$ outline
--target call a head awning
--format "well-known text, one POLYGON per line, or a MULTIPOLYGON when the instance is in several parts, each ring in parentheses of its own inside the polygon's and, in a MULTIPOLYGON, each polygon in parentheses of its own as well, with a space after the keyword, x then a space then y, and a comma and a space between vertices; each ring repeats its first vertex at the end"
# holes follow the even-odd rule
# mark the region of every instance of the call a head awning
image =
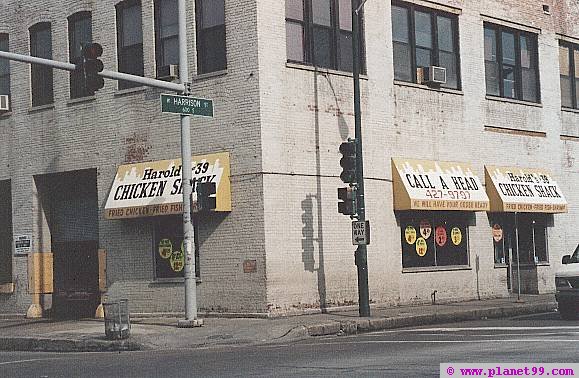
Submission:
POLYGON ((489 211, 489 199, 480 180, 467 163, 402 159, 392 158, 392 165, 394 196, 394 210, 449 210, 472 211, 489 211))
POLYGON ((528 212, 551 213, 562 213, 567 212, 567 203, 560 188, 548 171, 539 169, 528 169, 513 167, 508 167, 486 166, 485 171, 486 188, 491 204, 491 211, 496 212, 528 212))
MULTIPOLYGON (((181 159, 175 159, 123 165, 119 167, 105 205, 105 219, 119 219, 144 217, 175 214, 183 214, 183 206, 182 181, 181 175, 182 169, 181 159)), ((217 153, 192 157, 192 173, 193 191, 192 200, 195 205, 197 197, 195 189, 198 182, 216 182, 216 211, 231 211, 231 196, 229 152, 217 153)))

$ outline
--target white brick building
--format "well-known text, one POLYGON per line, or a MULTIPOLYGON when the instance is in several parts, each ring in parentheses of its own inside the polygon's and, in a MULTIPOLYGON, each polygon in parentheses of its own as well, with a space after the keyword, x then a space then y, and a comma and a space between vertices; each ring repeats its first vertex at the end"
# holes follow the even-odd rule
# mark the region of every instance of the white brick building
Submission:
MULTIPOLYGON (((437 300, 453 301, 504 296, 517 289, 516 268, 509 269, 511 250, 520 249, 521 291, 532 293, 554 292, 554 272, 579 239, 574 232, 579 215, 579 8, 575 1, 516 2, 440 1, 411 0, 404 2, 366 1, 364 21, 365 72, 362 76, 362 111, 367 218, 372 222, 372 240, 368 248, 370 303, 382 305, 429 302, 435 290, 437 300), (442 211, 457 202, 435 187, 422 211, 395 201, 394 186, 414 204, 408 182, 397 182, 391 158, 397 158, 416 169, 458 161, 454 168, 466 172, 468 165, 490 195, 484 211, 442 211), (491 194, 493 167, 521 167, 520 175, 549 173, 566 201, 565 207, 542 197, 527 211, 516 202, 511 209, 491 194), (421 84, 417 69, 424 65, 447 67, 447 84, 440 87, 421 84), (439 192, 444 198, 442 208, 434 201, 439 192), (516 238, 512 211, 518 211, 516 238), (434 242, 439 225, 443 238, 434 242), (419 232, 423 219, 431 223, 419 232)), ((211 2, 187 1, 188 56, 194 95, 215 100, 215 118, 192 118, 192 155, 229 152, 232 210, 199 217, 197 229, 200 312, 287 314, 358 303, 357 277, 349 218, 337 213, 336 188, 341 187, 338 146, 354 134, 349 11, 340 13, 349 0, 229 0, 211 2)), ((180 159, 179 117, 160 113, 159 90, 142 87, 120 89, 116 81, 108 80, 96 94, 74 92, 68 71, 53 70, 52 85, 46 84, 47 74, 20 62, 0 66, 0 91, 10 95, 10 111, 0 114, 0 313, 25 313, 38 298, 42 309, 71 315, 68 305, 83 302, 88 315, 99 302, 99 280, 109 299, 127 298, 134 313, 174 313, 183 311, 183 282, 158 253, 164 231, 178 238, 179 215, 107 219, 105 206, 120 165, 180 159), (31 238, 31 248, 14 248, 14 237, 31 238), (30 84, 34 75, 46 86, 30 84)), ((50 53, 52 60, 71 61, 75 56, 73 42, 86 35, 71 27, 89 19, 93 41, 103 44, 105 68, 156 77, 173 59, 171 40, 174 35, 170 0, 155 8, 154 1, 3 1, 0 16, 0 47, 23 55, 50 53)), ((470 187, 455 194, 471 197, 470 187)))

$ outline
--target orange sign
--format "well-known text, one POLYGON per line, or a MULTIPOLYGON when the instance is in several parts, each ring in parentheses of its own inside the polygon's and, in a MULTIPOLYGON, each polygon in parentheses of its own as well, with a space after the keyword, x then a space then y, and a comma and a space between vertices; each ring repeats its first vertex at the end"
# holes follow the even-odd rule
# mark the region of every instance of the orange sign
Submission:
POLYGON ((499 242, 503 239, 503 231, 502 227, 498 224, 494 224, 492 227, 492 233, 494 241, 498 243, 499 242))

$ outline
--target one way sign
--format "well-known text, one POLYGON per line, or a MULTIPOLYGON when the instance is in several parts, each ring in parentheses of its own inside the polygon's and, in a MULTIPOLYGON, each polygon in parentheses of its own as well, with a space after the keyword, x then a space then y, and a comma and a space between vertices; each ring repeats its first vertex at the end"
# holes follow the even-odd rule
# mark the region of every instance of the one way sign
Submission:
POLYGON ((370 225, 368 220, 364 221, 352 221, 352 245, 370 245, 370 225))

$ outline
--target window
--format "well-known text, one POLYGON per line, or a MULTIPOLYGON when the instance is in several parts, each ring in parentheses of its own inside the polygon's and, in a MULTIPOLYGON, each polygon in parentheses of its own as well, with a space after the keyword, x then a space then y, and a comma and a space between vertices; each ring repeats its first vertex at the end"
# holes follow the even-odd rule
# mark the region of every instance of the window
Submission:
POLYGON ((179 61, 179 56, 178 33, 179 28, 178 21, 178 4, 177 0, 159 0, 155 2, 155 42, 156 60, 157 76, 160 76, 163 67, 170 65, 178 65, 179 61))
POLYGON ((223 70, 227 69, 226 52, 225 4, 224 0, 196 0, 197 45, 197 72, 200 74, 223 70))
MULTIPOLYGON (((10 61, 7 59, 0 59, 0 95, 10 95, 10 61)), ((9 38, 8 34, 0 33, 0 51, 9 52, 9 38)))
MULTIPOLYGON (((314 66, 352 72, 353 68, 352 41, 352 0, 286 0, 286 52, 288 61, 314 65, 314 66)), ((360 37, 360 70, 365 71, 363 55, 363 37, 360 37)), ((360 14, 360 36, 363 36, 363 18, 360 14)))
MULTIPOLYGON (((31 78, 32 100, 32 106, 39 106, 53 103, 53 69, 47 66, 41 65, 31 64, 31 78)), ((51 23, 39 23, 34 25, 29 29, 30 35, 30 52, 31 56, 49 59, 52 59, 51 23)))
POLYGON ((575 45, 561 41, 559 49, 560 74, 561 96, 562 107, 569 108, 579 109, 579 45, 575 45))
MULTIPOLYGON (((75 64, 82 63, 82 46, 92 42, 92 21, 90 12, 78 12, 68 18, 69 48, 69 56, 70 62, 75 64)), ((72 71, 70 74, 70 94, 71 98, 78 98, 93 95, 95 92, 90 92, 86 89, 83 72, 79 71, 72 71)))
POLYGON ((13 239, 12 222, 12 212, 11 189, 11 185, 9 180, 0 181, 0 284, 8 283, 12 282, 12 243, 13 239))
POLYGON ((402 261, 403 268, 430 267, 457 266, 469 266, 468 245, 468 219, 465 212, 448 212, 438 211, 434 212, 422 211, 409 211, 401 214, 400 221, 401 227, 402 261))
POLYGON ((392 8, 392 28, 393 42, 394 76, 395 80, 417 83, 417 69, 432 66, 438 66, 446 69, 447 80, 443 87, 455 89, 460 89, 458 34, 458 19, 456 15, 436 10, 425 8, 411 4, 393 3, 392 8))
POLYGON ((495 264, 509 264, 509 258, 513 257, 513 263, 517 263, 517 251, 520 251, 520 258, 519 262, 522 264, 532 264, 548 262, 547 237, 547 229, 548 219, 546 214, 520 213, 517 214, 516 224, 517 228, 515 228, 515 215, 509 213, 493 214, 493 238, 495 254, 495 264))
MULTIPOLYGON (((181 216, 163 216, 154 220, 154 243, 155 279, 161 279, 184 278, 184 269, 185 259, 183 243, 183 220, 181 216)), ((195 255, 196 277, 200 277, 199 260, 198 227, 194 222, 195 246, 195 255)))
MULTIPOLYGON (((118 68, 120 72, 131 74, 144 77, 143 44, 142 24, 141 9, 141 4, 139 0, 126 0, 116 5, 117 21, 117 42, 118 68)), ((140 85, 137 83, 126 81, 119 81, 119 89, 125 89, 140 85)))
POLYGON ((484 28, 484 46, 486 91, 488 95, 533 102, 540 102, 538 68, 537 35, 501 26, 485 23, 484 28))

